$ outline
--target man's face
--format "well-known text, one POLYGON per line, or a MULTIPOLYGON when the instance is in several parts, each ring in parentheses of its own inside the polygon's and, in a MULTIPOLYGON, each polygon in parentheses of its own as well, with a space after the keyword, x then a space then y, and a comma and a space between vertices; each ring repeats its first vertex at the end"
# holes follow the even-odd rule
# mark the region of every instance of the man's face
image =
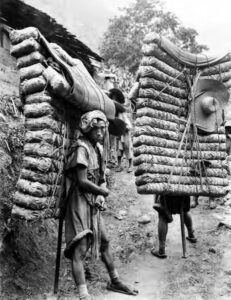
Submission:
POLYGON ((100 142, 98 143, 102 143, 105 136, 106 128, 105 123, 102 121, 98 121, 94 128, 91 130, 90 135, 91 140, 95 143, 100 142))

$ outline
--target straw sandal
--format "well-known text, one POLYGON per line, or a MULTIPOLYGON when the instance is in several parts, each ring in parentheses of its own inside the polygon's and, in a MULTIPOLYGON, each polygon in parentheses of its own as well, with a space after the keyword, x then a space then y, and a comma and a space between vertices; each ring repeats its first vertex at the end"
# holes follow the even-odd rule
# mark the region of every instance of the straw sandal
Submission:
POLYGON ((164 252, 163 254, 159 253, 159 250, 155 250, 153 247, 151 250, 151 254, 159 258, 163 259, 167 258, 167 256, 164 252))

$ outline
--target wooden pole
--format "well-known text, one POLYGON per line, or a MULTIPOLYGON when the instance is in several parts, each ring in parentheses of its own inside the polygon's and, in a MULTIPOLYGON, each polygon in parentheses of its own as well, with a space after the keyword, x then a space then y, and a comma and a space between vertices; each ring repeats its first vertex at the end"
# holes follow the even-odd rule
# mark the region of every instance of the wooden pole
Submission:
POLYGON ((181 227, 181 231, 182 243, 182 247, 183 253, 182 258, 186 258, 186 241, 185 234, 184 219, 184 214, 183 209, 184 201, 182 198, 181 203, 180 219, 181 227))
POLYGON ((56 258, 55 274, 54 285, 54 294, 57 294, 58 290, 59 280, 60 262, 61 254, 62 236, 63 226, 63 218, 62 216, 59 220, 58 235, 57 247, 56 258))

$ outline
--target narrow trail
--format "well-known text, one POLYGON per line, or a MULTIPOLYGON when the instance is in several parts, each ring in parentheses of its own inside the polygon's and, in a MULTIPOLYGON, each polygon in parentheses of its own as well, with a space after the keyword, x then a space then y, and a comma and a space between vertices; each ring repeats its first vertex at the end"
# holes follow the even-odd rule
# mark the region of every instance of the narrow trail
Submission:
MULTIPOLYGON (((187 243, 187 259, 182 258, 182 248, 180 226, 180 219, 178 215, 174 215, 174 220, 169 226, 166 251, 168 256, 167 259, 158 259, 150 254, 150 247, 145 249, 142 254, 135 255, 131 262, 125 265, 121 263, 118 268, 122 278, 139 290, 139 295, 135 297, 106 291, 94 299, 101 300, 117 300, 135 299, 139 300, 143 299, 168 300, 172 299, 181 300, 226 300, 231 299, 231 235, 230 231, 223 228, 217 229, 218 222, 215 213, 221 216, 227 213, 224 208, 218 207, 215 211, 208 208, 207 199, 201 198, 197 208, 191 210, 196 234, 198 238, 198 244, 193 244, 187 243)), ((128 218, 133 216, 137 217, 142 213, 148 213, 152 212, 153 199, 152 195, 138 195, 135 203, 130 206, 128 212, 128 218)), ((126 185, 125 198, 128 190, 134 189, 134 178, 123 172, 118 180, 118 185, 122 187, 126 185)), ((154 237, 154 244, 157 245, 157 214, 153 212, 153 219, 151 225, 153 229, 154 237)))
MULTIPOLYGON (((134 175, 123 172, 113 174, 115 182, 108 200, 108 209, 105 215, 105 221, 111 242, 112 253, 121 278, 125 282, 139 290, 139 294, 135 297, 109 291, 106 288, 108 275, 102 262, 90 263, 93 276, 87 283, 92 299, 99 300, 199 300, 231 300, 231 230, 223 226, 218 227, 219 219, 226 215, 231 215, 230 211, 225 206, 219 206, 214 210, 208 209, 208 200, 204 198, 199 198, 199 204, 196 208, 191 210, 195 232, 198 239, 198 244, 187 243, 187 258, 183 260, 179 215, 174 215, 174 220, 169 226, 166 251, 167 259, 158 259, 150 254, 150 250, 153 244, 156 248, 158 244, 157 233, 157 214, 153 209, 153 195, 137 195, 134 175), (151 218, 151 223, 144 225, 138 224, 138 218, 147 213, 151 218), (120 210, 126 210, 126 216, 120 220, 115 217, 120 210)), ((67 263, 62 272, 60 287, 60 295, 57 299, 62 300, 78 299, 77 292, 70 274, 70 267, 67 263)), ((57 298, 50 297, 45 299, 53 300, 57 298)))

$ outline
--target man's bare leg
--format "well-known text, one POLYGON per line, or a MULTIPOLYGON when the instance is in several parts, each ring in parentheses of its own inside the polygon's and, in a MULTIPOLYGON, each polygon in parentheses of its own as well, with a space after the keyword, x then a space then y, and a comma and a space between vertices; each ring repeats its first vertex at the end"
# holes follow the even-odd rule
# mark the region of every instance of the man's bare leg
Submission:
POLYGON ((110 250, 109 241, 108 236, 107 238, 105 226, 102 217, 100 222, 101 230, 101 246, 100 250, 101 254, 101 258, 105 265, 109 274, 111 281, 112 282, 108 284, 107 288, 110 290, 131 295, 137 295, 138 291, 132 288, 129 288, 127 285, 123 284, 119 278, 119 276, 114 264, 110 250))
POLYGON ((127 171, 128 173, 132 172, 132 159, 130 159, 132 158, 128 159, 128 167, 127 171))
POLYGON ((216 204, 216 199, 213 197, 209 197, 209 208, 211 209, 215 209, 217 205, 216 204))
POLYGON ((151 253, 155 256, 159 258, 166 258, 167 256, 165 252, 166 239, 168 230, 168 224, 164 216, 160 213, 158 213, 158 219, 159 217, 158 226, 158 232, 159 246, 159 250, 155 250, 154 248, 151 249, 151 253))
POLYGON ((189 212, 185 212, 184 215, 184 222, 186 226, 188 233, 188 235, 187 240, 191 242, 192 243, 196 243, 197 241, 196 236, 195 238, 194 232, 192 220, 191 216, 189 212))
POLYGON ((87 237, 83 237, 85 238, 81 239, 74 249, 72 259, 72 272, 74 280, 78 289, 79 293, 80 300, 89 300, 90 298, 87 288, 86 283, 85 277, 84 262, 87 252, 89 248, 89 242, 87 237))
POLYGON ((200 197, 196 196, 191 196, 191 197, 190 201, 191 199, 190 203, 191 201, 190 206, 192 208, 196 208, 194 207, 198 206, 198 198, 200 197))
POLYGON ((122 165, 122 156, 118 156, 118 165, 116 171, 119 172, 123 170, 122 165))

